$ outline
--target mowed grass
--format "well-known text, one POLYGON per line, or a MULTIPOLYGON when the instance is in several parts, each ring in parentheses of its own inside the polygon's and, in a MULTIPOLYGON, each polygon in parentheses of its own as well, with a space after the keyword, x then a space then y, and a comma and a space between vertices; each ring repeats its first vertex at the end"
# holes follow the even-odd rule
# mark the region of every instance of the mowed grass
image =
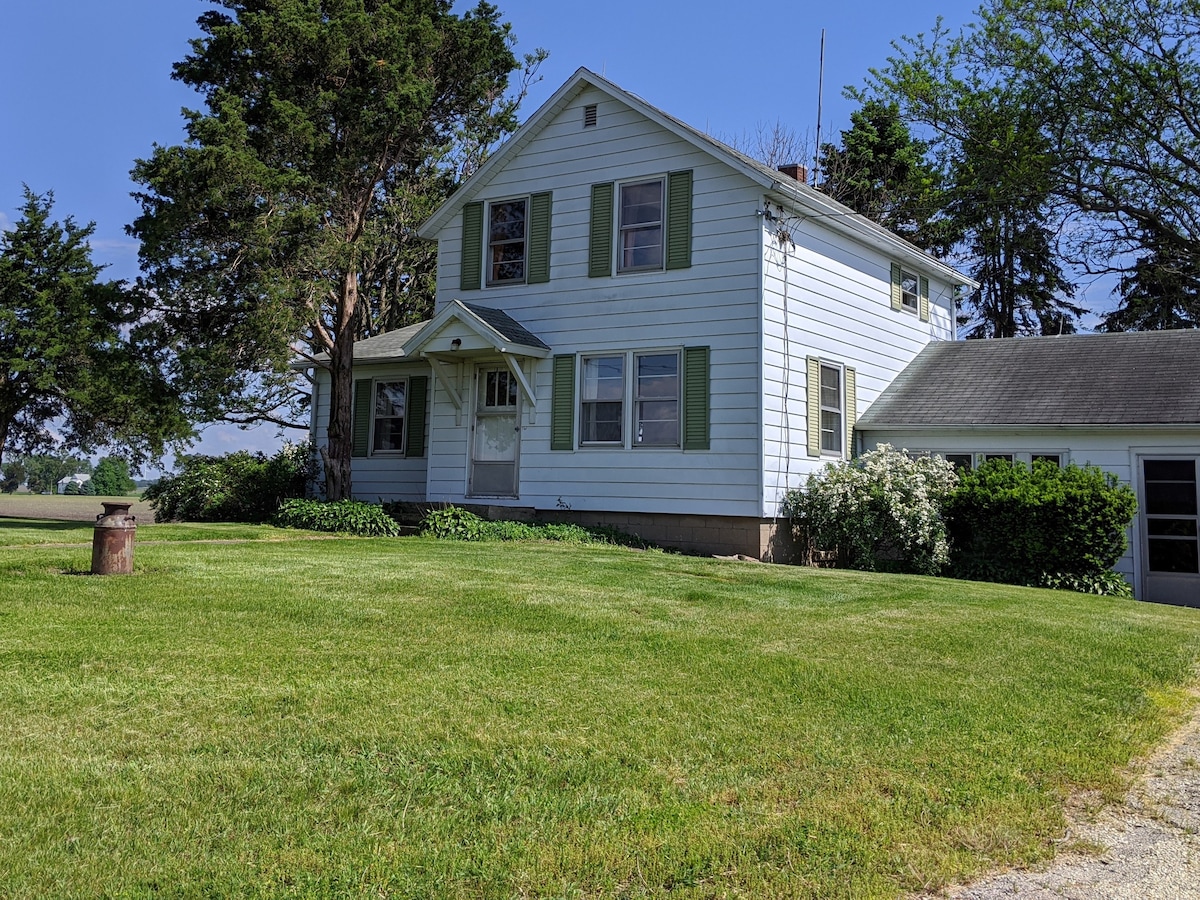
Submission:
POLYGON ((138 544, 134 577, 87 577, 88 550, 10 539, 0 554, 0 897, 813 897, 890 897, 1006 865, 1045 859, 1064 827, 1063 799, 1080 788, 1118 794, 1121 767, 1180 721, 1200 648, 1200 613, 1122 601, 960 582, 763 566, 590 546, 463 544, 416 539, 254 540, 233 545, 176 540, 138 544))

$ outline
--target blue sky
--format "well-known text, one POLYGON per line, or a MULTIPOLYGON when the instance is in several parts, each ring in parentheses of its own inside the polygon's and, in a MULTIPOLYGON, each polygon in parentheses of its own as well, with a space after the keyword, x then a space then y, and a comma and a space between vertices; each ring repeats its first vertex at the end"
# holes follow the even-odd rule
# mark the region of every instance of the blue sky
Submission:
MULTIPOLYGON (((518 39, 518 53, 541 47, 551 52, 522 112, 528 115, 580 66, 590 68, 694 126, 726 139, 781 122, 801 134, 812 134, 816 127, 821 29, 826 31, 822 140, 846 126, 855 104, 841 97, 844 85, 861 85, 870 68, 884 65, 895 39, 931 29, 939 16, 954 29, 972 21, 978 0, 911 0, 907 3, 843 0, 839 3, 741 4, 708 0, 611 0, 602 4, 549 0, 496 0, 518 39)), ((169 78, 172 63, 187 55, 189 39, 198 35, 195 19, 211 5, 199 0, 7 0, 0 37, 0 230, 16 220, 23 182, 38 192, 55 191, 57 216, 95 222, 94 259, 109 266, 108 276, 130 280, 137 275, 137 244, 123 230, 137 213, 128 174, 135 158, 148 156, 154 143, 171 145, 182 141, 181 107, 199 106, 193 94, 169 78)), ((217 453, 236 448, 269 449, 279 444, 273 429, 212 428, 206 434, 202 450, 217 453)))

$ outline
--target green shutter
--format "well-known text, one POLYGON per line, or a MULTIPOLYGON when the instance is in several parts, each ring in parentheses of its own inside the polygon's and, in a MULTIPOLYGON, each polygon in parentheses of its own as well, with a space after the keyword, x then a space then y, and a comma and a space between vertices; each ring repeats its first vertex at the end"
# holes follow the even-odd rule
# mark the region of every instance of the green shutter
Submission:
POLYGON ((463 220, 460 271, 460 290, 465 291, 480 289, 482 276, 483 210, 483 202, 474 202, 464 205, 462 213, 463 220))
POLYGON ((807 360, 807 448, 809 456, 819 457, 821 453, 820 440, 820 362, 818 358, 809 356, 807 360))
POLYGON ((352 457, 368 457, 372 412, 372 379, 362 379, 354 381, 354 391, 352 433, 352 457))
POLYGON ((667 196, 666 269, 682 269, 691 267, 692 223, 692 170, 683 170, 668 174, 667 196))
POLYGON ((409 458, 421 458, 425 456, 425 426, 429 377, 424 375, 417 375, 409 378, 406 396, 406 442, 405 456, 409 458))
POLYGON ((891 304, 892 311, 900 311, 902 307, 901 278, 902 280, 901 268, 899 264, 893 263, 891 266, 891 286, 890 290, 891 304))
POLYGON ((845 396, 845 415, 846 431, 845 446, 846 450, 845 457, 854 457, 854 431, 857 419, 856 374, 856 370, 850 367, 845 367, 844 372, 845 396))
POLYGON ((929 282, 927 277, 919 276, 919 317, 921 322, 930 322, 930 316, 929 282))
POLYGON ((550 192, 532 194, 530 200, 530 213, 528 255, 527 283, 532 284, 548 283, 550 275, 550 245, 552 196, 550 192))
POLYGON ((710 450, 710 348, 705 346, 683 348, 683 450, 710 450))
POLYGON ((590 234, 589 241, 589 277, 606 277, 612 274, 613 206, 613 198, 614 188, 612 182, 592 185, 590 234))
POLYGON ((574 354, 556 355, 553 359, 553 377, 551 407, 551 450, 573 450, 574 430, 573 415, 574 411, 576 362, 574 354))

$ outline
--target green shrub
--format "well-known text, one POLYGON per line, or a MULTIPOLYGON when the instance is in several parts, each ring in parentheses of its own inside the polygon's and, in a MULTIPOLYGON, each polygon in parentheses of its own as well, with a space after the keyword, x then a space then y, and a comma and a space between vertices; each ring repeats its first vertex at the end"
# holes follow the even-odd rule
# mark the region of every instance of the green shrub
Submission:
POLYGON ((427 512, 422 522, 421 533, 426 536, 444 539, 471 541, 552 541, 582 544, 606 544, 652 550, 653 545, 634 535, 627 534, 608 527, 600 526, 587 527, 563 523, 531 523, 507 520, 491 521, 458 507, 448 506, 427 512))
POLYGON ((314 471, 311 444, 287 444, 273 456, 240 451, 223 456, 189 455, 178 457, 180 472, 165 476, 147 488, 142 497, 151 503, 157 521, 234 522, 266 522, 271 520, 284 500, 306 496, 314 471))
POLYGON ((438 509, 434 509, 427 512, 422 522, 421 531, 423 535, 437 538, 469 541, 482 540, 484 520, 473 513, 455 506, 448 506, 438 509))
POLYGON ((960 476, 959 484, 946 507, 946 520, 952 541, 951 574, 960 578, 1026 585, 1060 586, 1074 590, 1080 586, 1093 593, 1098 586, 1120 591, 1115 577, 1106 574, 1126 550, 1126 530, 1136 513, 1135 494, 1114 476, 1095 467, 1060 466, 1039 460, 1031 467, 995 458, 960 476))
POLYGON ((294 499, 283 502, 273 520, 273 524, 282 527, 367 536, 396 536, 401 533, 398 524, 383 510, 382 506, 354 500, 330 501, 294 499))
POLYGON ((948 541, 941 507, 955 485, 954 467, 941 458, 926 456, 914 458, 885 444, 850 461, 832 463, 810 476, 804 488, 787 492, 784 502, 784 514, 790 517, 800 545, 819 551, 836 551, 839 567, 925 574, 936 574, 949 559, 948 541))
POLYGON ((1059 573, 1055 574, 1044 574, 1040 580, 1038 586, 1054 589, 1101 595, 1124 597, 1133 599, 1134 595, 1132 587, 1120 574, 1110 569, 1103 572, 1084 574, 1059 573))

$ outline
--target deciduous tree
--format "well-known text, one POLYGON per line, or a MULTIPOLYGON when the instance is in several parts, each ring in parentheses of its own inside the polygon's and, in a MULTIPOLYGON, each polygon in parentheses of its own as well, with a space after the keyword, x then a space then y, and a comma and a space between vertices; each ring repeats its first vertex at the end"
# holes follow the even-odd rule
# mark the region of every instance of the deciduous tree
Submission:
POLYGON ((96 465, 89 483, 94 493, 100 496, 122 496, 132 491, 136 486, 123 459, 111 457, 104 457, 96 465))

